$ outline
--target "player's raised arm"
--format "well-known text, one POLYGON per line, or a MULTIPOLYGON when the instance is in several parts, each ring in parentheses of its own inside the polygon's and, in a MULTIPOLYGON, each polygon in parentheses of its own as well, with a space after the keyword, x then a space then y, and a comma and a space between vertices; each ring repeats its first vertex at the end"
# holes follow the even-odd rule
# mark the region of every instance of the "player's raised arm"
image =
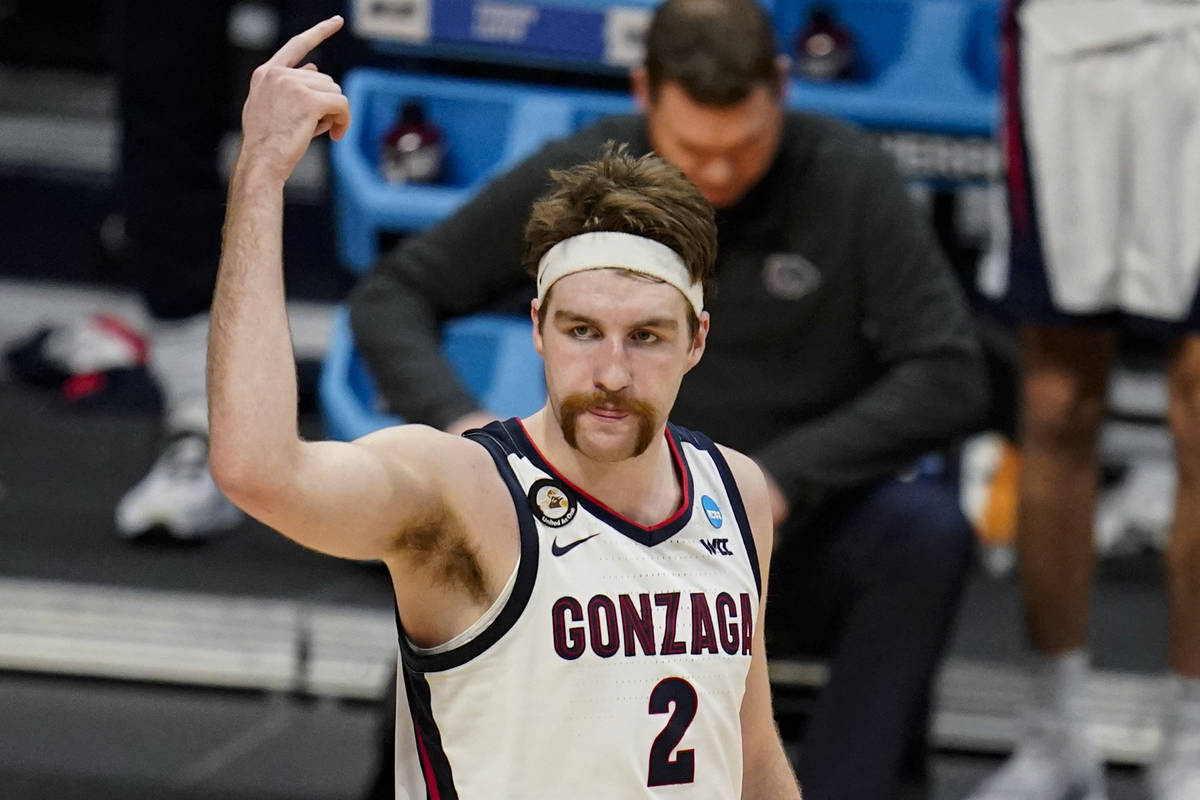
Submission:
POLYGON ((212 310, 208 371, 211 439, 210 466, 220 488, 249 513, 303 544, 336 555, 362 558, 381 557, 406 520, 428 518, 430 507, 440 503, 438 486, 422 462, 448 437, 429 429, 413 428, 381 433, 354 444, 301 442, 298 431, 295 363, 286 314, 282 269, 283 186, 313 137, 325 132, 340 138, 349 123, 348 103, 336 83, 310 64, 300 65, 314 47, 341 28, 341 17, 333 17, 294 37, 254 72, 243 114, 243 142, 231 180, 221 261, 212 310))

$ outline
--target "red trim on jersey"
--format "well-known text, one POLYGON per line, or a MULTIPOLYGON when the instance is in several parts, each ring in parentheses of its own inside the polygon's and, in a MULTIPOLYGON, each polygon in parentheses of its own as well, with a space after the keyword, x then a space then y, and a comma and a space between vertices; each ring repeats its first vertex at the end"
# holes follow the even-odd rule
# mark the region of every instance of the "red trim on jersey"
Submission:
POLYGON ((555 476, 574 491, 616 518, 643 531, 652 532, 668 526, 684 515, 690 508, 692 503, 689 494, 689 482, 686 478, 686 464, 675 442, 671 437, 668 430, 663 430, 674 458, 676 474, 681 485, 683 496, 680 506, 670 517, 659 523, 648 527, 629 519, 597 499, 562 475, 539 448, 525 427, 523 420, 518 418, 517 421, 530 445, 555 476))
POLYGON ((1004 101, 1004 145, 1007 162, 1007 179, 1013 228, 1027 235, 1030 223, 1028 212, 1028 168, 1025 163, 1023 141, 1019 59, 1020 55, 1020 34, 1015 15, 1021 0, 1009 0, 1004 11, 1001 48, 1003 62, 1002 89, 1004 101))
POLYGON ((416 733, 418 749, 427 788, 429 792, 431 800, 440 800, 440 793, 433 767, 428 755, 419 727, 414 726, 414 732, 416 733))

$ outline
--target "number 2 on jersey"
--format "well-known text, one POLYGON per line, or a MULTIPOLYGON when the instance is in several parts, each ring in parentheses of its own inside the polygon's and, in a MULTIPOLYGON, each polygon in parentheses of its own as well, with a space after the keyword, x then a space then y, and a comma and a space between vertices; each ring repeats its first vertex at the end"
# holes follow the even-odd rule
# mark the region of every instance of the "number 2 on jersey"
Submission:
POLYGON ((678 751, 672 761, 671 755, 682 739, 697 713, 698 699, 694 687, 683 678, 672 677, 661 680, 654 688, 649 699, 649 714, 666 714, 674 703, 674 710, 663 729, 655 739, 650 749, 648 783, 650 787, 694 782, 695 776, 695 757, 692 749, 678 751))

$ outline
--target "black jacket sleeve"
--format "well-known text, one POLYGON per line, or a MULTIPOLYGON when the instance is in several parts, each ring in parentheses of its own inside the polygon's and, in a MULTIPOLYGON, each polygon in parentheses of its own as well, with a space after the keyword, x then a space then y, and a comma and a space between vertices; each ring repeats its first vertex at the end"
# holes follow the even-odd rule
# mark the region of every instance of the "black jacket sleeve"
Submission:
POLYGON ((859 174, 854 205, 860 212, 856 225, 855 268, 861 282, 862 335, 866 337, 880 367, 879 377, 858 395, 830 411, 785 430, 755 454, 797 509, 813 503, 835 490, 865 484, 910 467, 919 456, 975 428, 984 414, 988 391, 984 363, 965 298, 933 236, 924 215, 916 209, 889 156, 873 146, 859 174))

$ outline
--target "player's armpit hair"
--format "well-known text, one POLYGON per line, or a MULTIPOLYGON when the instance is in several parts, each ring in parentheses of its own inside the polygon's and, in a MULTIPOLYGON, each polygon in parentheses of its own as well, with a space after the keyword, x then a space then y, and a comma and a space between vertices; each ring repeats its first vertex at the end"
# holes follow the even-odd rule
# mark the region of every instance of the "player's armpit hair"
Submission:
POLYGON ((424 518, 408 525, 394 535, 390 550, 405 556, 413 568, 429 575, 438 585, 452 589, 460 589, 475 601, 486 602, 488 593, 478 555, 468 541, 461 520, 448 509, 441 507, 424 518))

